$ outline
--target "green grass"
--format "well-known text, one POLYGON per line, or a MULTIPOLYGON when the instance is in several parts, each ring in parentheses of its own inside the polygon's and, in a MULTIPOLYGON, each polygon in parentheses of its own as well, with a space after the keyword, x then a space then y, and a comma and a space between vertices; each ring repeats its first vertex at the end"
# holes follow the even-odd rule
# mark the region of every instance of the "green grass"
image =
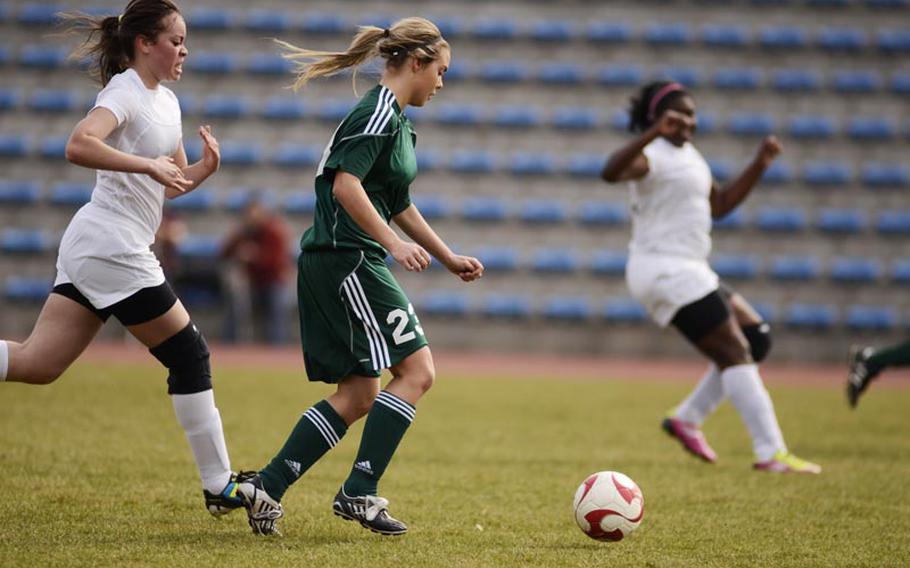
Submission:
MULTIPOLYGON (((857 413, 847 410, 840 388, 777 386, 771 389, 789 445, 798 454, 821 463, 826 471, 819 477, 778 476, 750 471, 751 451, 744 428, 727 404, 706 426, 706 432, 722 459, 715 467, 702 464, 682 452, 657 426, 662 413, 680 399, 691 385, 666 382, 560 380, 440 376, 382 483, 382 494, 392 500, 392 511, 412 526, 407 536, 383 538, 331 516, 330 500, 351 465, 361 430, 355 426, 337 449, 316 466, 285 496, 284 538, 260 539, 250 534, 242 511, 218 522, 206 514, 189 450, 172 414, 161 371, 151 366, 79 364, 51 388, 0 384, 0 566, 316 566, 320 567, 439 566, 731 566, 908 565, 910 558, 910 438, 906 424, 910 391, 879 388, 868 395, 857 413), (643 489, 647 509, 640 529, 622 543, 604 544, 587 539, 575 526, 570 506, 575 489, 588 473, 610 468, 629 474, 643 489)), ((326 386, 307 384, 300 370, 218 369, 216 391, 235 468, 258 468, 274 454, 303 410, 330 392, 326 386)))

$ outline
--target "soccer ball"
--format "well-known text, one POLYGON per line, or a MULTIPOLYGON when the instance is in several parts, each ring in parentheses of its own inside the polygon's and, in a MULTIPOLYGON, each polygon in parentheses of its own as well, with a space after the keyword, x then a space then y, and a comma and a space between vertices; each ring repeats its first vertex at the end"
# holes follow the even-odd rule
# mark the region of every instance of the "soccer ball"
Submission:
POLYGON ((602 471, 590 475, 577 489, 574 499, 574 513, 577 524, 585 534, 594 539, 602 541, 619 541, 636 529, 640 524, 643 517, 644 507, 643 495, 637 484, 627 476, 621 473, 612 471, 602 471))

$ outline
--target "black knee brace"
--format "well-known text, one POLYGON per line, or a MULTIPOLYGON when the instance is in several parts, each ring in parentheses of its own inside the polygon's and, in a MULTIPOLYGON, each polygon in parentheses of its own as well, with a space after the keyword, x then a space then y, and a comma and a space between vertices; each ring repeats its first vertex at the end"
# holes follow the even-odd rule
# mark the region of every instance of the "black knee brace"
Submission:
POLYGON ((159 345, 149 350, 169 371, 168 381, 168 394, 192 394, 212 389, 210 359, 210 354, 204 338, 191 321, 185 328, 159 345))
POLYGON ((770 351, 772 346, 770 325, 765 322, 758 324, 742 326, 742 330, 749 343, 753 360, 757 363, 765 359, 770 351))

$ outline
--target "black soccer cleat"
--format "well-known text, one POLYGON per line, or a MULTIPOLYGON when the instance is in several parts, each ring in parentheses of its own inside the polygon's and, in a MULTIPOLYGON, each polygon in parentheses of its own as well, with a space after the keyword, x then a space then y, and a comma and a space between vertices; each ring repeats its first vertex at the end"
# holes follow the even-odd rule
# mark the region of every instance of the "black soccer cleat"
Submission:
POLYGON ((203 493, 206 507, 210 514, 216 518, 227 514, 243 506, 243 502, 237 493, 238 484, 243 480, 255 474, 255 472, 243 471, 237 473, 232 473, 229 482, 222 491, 216 494, 203 489, 203 493))
POLYGON ((255 535, 281 535, 276 522, 284 516, 283 507, 265 491, 260 477, 257 472, 251 476, 239 482, 237 493, 247 511, 249 525, 255 535))
POLYGON ((381 497, 369 495, 354 497, 347 496, 342 487, 334 498, 333 507, 334 514, 346 520, 357 521, 365 528, 382 535, 403 535, 408 530, 405 524, 389 515, 388 508, 389 501, 381 497))
POLYGON ((856 407, 860 395, 867 389, 870 382, 880 373, 880 369, 871 368, 867 361, 869 357, 874 351, 872 347, 855 346, 851 347, 849 356, 848 381, 847 379, 846 392, 848 400, 851 407, 856 407))

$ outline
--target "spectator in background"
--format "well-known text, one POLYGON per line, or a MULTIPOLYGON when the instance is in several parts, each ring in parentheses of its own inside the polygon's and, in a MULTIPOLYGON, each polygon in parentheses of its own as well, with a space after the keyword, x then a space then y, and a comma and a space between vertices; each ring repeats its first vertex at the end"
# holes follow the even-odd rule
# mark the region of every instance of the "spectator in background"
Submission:
POLYGON ((181 269, 181 262, 178 247, 187 233, 187 225, 180 215, 172 209, 164 208, 161 223, 156 233, 153 248, 167 279, 179 288, 179 280, 181 269))
POLYGON ((287 339, 286 323, 288 303, 287 282, 290 267, 289 230, 281 217, 267 208, 260 196, 253 196, 245 208, 241 224, 228 237, 222 252, 222 257, 232 261, 240 270, 228 274, 229 307, 225 330, 225 340, 252 339, 278 345, 287 339), (257 330, 252 334, 244 334, 244 330, 257 330))

